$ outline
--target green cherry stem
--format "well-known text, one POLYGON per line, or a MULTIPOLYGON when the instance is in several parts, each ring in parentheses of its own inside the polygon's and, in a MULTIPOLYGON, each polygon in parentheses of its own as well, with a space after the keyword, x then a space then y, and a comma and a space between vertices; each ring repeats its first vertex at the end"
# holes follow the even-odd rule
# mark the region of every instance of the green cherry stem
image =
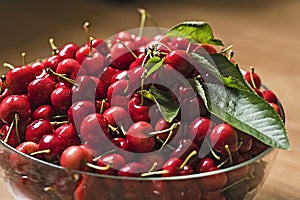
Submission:
POLYGON ((78 83, 77 85, 76 82, 73 80, 69 78, 68 78, 63 74, 61 74, 57 73, 50 68, 46 68, 46 72, 50 75, 52 75, 56 76, 65 81, 70 83, 75 86, 78 87, 78 83))
POLYGON ((110 161, 107 165, 102 167, 91 163, 87 163, 85 164, 91 168, 102 171, 110 169, 112 164, 112 161, 110 161))
POLYGON ((13 120, 10 126, 7 134, 3 141, 5 143, 7 143, 9 139, 12 129, 15 123, 15 121, 13 120))
POLYGON ((7 68, 11 70, 15 69, 15 67, 11 64, 7 63, 3 63, 3 67, 7 68))
POLYGON ((197 151, 195 150, 193 150, 186 158, 180 166, 179 169, 182 170, 187 163, 189 161, 190 161, 193 156, 197 155, 197 151))
POLYGON ((15 114, 14 117, 15 125, 15 129, 17 138, 19 145, 21 142, 19 132, 19 124, 20 118, 19 114, 15 114))
POLYGON ((51 150, 50 149, 46 149, 44 150, 37 151, 29 154, 31 155, 29 156, 34 156, 40 154, 47 154, 51 152, 51 150))
POLYGON ((56 46, 54 42, 54 38, 50 38, 49 40, 49 44, 52 50, 52 55, 56 55, 58 52, 59 51, 57 46, 56 46))
POLYGON ((137 11, 141 14, 141 18, 139 31, 138 36, 140 36, 140 38, 143 34, 143 32, 147 16, 147 12, 146 10, 142 8, 138 8, 137 11))
POLYGON ((228 154, 230 164, 232 164, 233 163, 232 156, 229 146, 229 145, 226 144, 225 147, 224 147, 228 154))
POLYGON ((250 68, 250 75, 251 83, 253 84, 254 88, 258 88, 257 87, 255 83, 254 77, 253 76, 254 72, 254 68, 252 65, 250 68))

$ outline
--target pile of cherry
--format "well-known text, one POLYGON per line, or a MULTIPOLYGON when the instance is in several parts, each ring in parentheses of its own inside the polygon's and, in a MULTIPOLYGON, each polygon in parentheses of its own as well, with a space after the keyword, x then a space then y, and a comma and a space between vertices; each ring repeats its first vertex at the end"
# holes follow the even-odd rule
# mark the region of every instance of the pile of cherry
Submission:
MULTIPOLYGON (((199 77, 199 73, 195 68, 190 53, 195 52, 201 54, 214 54, 218 53, 215 47, 207 44, 190 44, 187 40, 180 38, 171 38, 158 35, 153 38, 142 37, 126 32, 120 32, 110 43, 99 39, 90 38, 89 42, 81 46, 71 43, 57 49, 51 40, 52 55, 45 59, 29 64, 25 63, 21 66, 16 67, 6 64, 10 69, 2 78, 0 85, 1 94, 0 99, 0 134, 1 140, 21 152, 45 161, 73 169, 109 175, 143 177, 157 177, 177 176, 208 172, 235 165, 250 159, 265 150, 267 146, 249 135, 241 132, 210 114, 205 107, 200 97, 192 87, 180 84, 182 77, 186 79, 199 77), (165 119, 155 101, 147 96, 147 90, 153 85, 162 91, 173 92, 174 101, 186 106, 184 113, 179 112, 178 116, 170 123, 165 119), (145 76, 145 63, 154 56, 165 59, 160 68, 149 76, 145 76)), ((267 101, 281 114, 276 95, 270 90, 262 89, 260 77, 251 69, 245 73, 245 78, 255 91, 259 95, 267 101)), ((221 188, 230 183, 234 183, 239 178, 226 176, 214 182, 207 182, 207 187, 213 187, 221 188)), ((11 159, 11 166, 17 165, 17 159, 11 159)))

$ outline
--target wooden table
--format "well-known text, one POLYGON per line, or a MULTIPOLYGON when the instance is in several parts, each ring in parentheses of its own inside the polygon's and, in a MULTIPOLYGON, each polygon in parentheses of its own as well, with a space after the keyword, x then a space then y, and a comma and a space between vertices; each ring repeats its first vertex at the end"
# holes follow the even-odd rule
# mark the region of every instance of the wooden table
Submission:
MULTIPOLYGON (((291 151, 280 150, 277 161, 270 175, 261 192, 257 195, 256 200, 264 200, 268 199, 277 200, 293 200, 300 199, 300 145, 298 145, 300 138, 298 123, 300 110, 297 103, 300 98, 299 88, 300 84, 300 58, 299 54, 300 40, 300 26, 299 19, 300 1, 294 0, 276 0, 268 1, 250 0, 243 2, 236 0, 227 1, 213 0, 202 3, 195 1, 151 1, 142 3, 138 1, 133 1, 125 3, 110 1, 71 1, 67 3, 61 3, 57 1, 42 5, 39 1, 32 0, 33 6, 24 1, 0 2, 1 11, 0 16, 1 29, 0 34, 0 63, 9 62, 15 65, 21 64, 20 52, 27 51, 27 60, 31 60, 49 55, 50 50, 47 38, 54 37, 57 45, 61 46, 70 41, 81 43, 86 39, 81 26, 85 20, 89 20, 91 24, 91 34, 100 37, 106 38, 119 31, 125 29, 137 28, 139 24, 139 15, 136 11, 137 7, 141 5, 149 10, 161 27, 169 28, 174 25, 185 20, 201 20, 209 22, 213 28, 216 37, 221 38, 226 45, 234 44, 235 58, 243 69, 247 69, 251 66, 255 67, 257 72, 261 75, 263 82, 273 89, 280 98, 284 106, 287 117, 286 125, 291 143, 291 151)), ((152 26, 149 20, 145 25, 152 26)))

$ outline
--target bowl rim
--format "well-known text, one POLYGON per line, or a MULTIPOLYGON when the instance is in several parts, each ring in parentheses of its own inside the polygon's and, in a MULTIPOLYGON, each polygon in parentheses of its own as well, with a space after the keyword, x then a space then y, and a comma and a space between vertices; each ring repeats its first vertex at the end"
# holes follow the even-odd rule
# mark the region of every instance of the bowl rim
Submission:
POLYGON ((271 147, 269 147, 259 154, 252 158, 246 161, 239 164, 228 167, 221 169, 209 172, 198 173, 194 174, 178 176, 162 177, 131 177, 112 175, 108 175, 100 174, 93 172, 89 172, 71 169, 70 169, 42 160, 36 158, 19 151, 7 144, 0 140, 0 145, 1 143, 4 147, 17 154, 28 159, 32 160, 32 162, 36 162, 38 164, 44 165, 48 167, 52 167, 56 170, 62 170, 71 174, 75 174, 91 176, 95 178, 100 178, 104 179, 105 178, 119 180, 125 180, 148 181, 169 181, 184 180, 188 180, 198 178, 206 177, 219 174, 224 173, 238 169, 253 163, 259 160, 272 152, 276 151, 278 149, 271 147))

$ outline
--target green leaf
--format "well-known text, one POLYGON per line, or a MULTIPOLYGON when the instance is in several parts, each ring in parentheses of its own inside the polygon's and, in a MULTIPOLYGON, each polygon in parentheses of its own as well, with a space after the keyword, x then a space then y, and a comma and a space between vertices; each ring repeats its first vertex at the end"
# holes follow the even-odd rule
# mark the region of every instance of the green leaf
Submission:
POLYGON ((154 98, 154 100, 158 107, 165 120, 168 122, 172 122, 176 116, 177 116, 180 109, 180 105, 176 100, 172 94, 171 91, 163 90, 160 89, 152 85, 149 89, 149 91, 152 95, 154 98))
POLYGON ((238 90, 238 89, 210 83, 205 83, 203 86, 206 96, 208 108, 210 112, 234 127, 249 134, 268 145, 279 148, 285 149, 289 149, 289 142, 284 123, 274 109, 264 100, 256 95, 255 93, 244 90, 238 90))
POLYGON ((207 101, 204 88, 203 87, 199 81, 195 79, 188 79, 188 80, 190 84, 197 93, 202 99, 206 107, 208 107, 207 105, 207 101))
POLYGON ((164 61, 165 60, 159 57, 155 56, 155 57, 150 58, 147 62, 145 66, 146 71, 146 75, 145 78, 147 78, 153 73, 157 70, 158 70, 161 65, 162 65, 164 61))
POLYGON ((187 21, 189 22, 184 22, 177 25, 173 27, 168 31, 167 35, 173 37, 179 37, 186 38, 193 41, 190 42, 197 42, 203 44, 210 44, 220 46, 224 46, 221 40, 215 39, 210 26, 208 23, 199 21, 187 21))

